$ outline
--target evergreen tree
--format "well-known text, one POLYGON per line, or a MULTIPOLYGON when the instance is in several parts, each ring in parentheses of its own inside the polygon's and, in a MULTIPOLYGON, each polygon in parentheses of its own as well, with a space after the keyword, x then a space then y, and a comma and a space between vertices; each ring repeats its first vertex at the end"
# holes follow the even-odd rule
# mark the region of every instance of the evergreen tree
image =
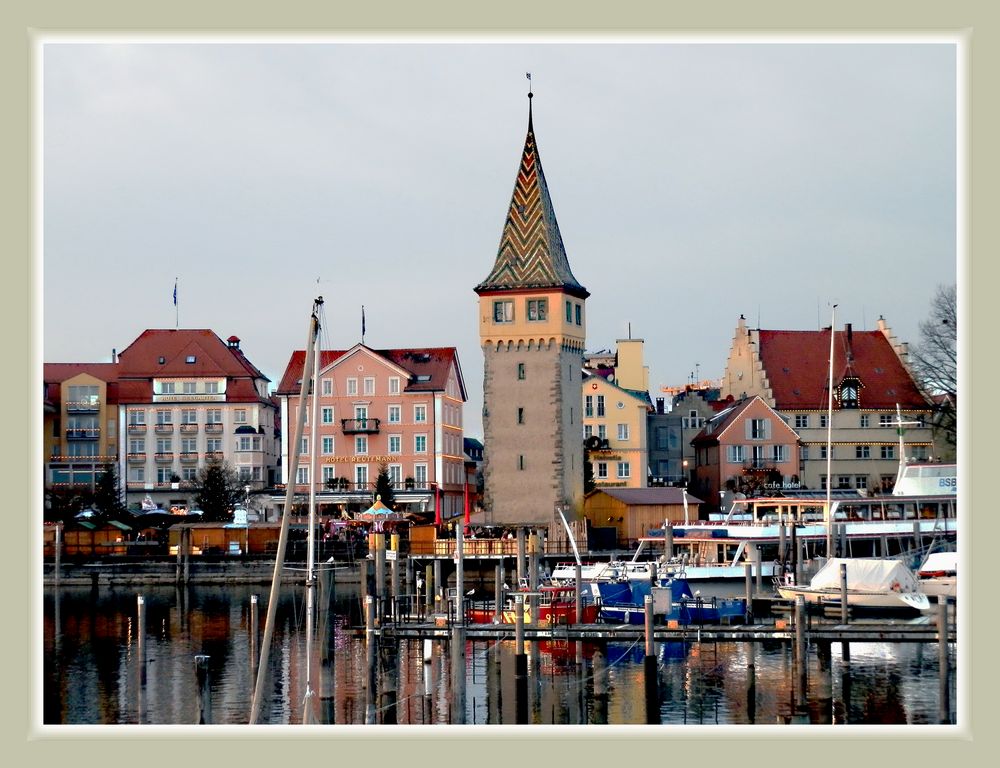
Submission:
POLYGON ((227 464, 216 461, 208 464, 198 472, 198 481, 201 488, 194 501, 203 512, 203 520, 207 522, 227 522, 233 519, 232 510, 242 497, 243 490, 236 472, 227 464))
POLYGON ((385 506, 392 508, 394 503, 394 492, 393 483, 389 475, 388 469, 385 464, 381 464, 376 478, 375 491, 376 497, 380 499, 385 506))
POLYGON ((116 519, 124 512, 125 508, 121 496, 121 486, 114 465, 108 464, 98 480, 95 489, 93 503, 96 509, 106 518, 116 519))

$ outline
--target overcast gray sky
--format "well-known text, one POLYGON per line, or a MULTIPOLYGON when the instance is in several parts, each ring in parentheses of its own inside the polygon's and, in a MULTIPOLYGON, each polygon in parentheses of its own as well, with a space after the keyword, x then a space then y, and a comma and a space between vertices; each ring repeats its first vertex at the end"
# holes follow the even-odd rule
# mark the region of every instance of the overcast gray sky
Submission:
POLYGON ((160 37, 156 42, 50 42, 43 47, 44 192, 43 359, 47 362, 104 362, 148 328, 174 328, 173 287, 179 277, 179 325, 240 336, 245 354, 277 384, 292 350, 303 348, 312 298, 326 297, 326 347, 344 349, 359 341, 362 303, 370 347, 457 346, 469 394, 465 433, 481 437, 482 368, 474 287, 491 271, 511 194, 527 124, 527 71, 531 71, 537 144, 573 273, 588 290, 588 350, 611 348, 629 332, 644 339, 653 398, 661 387, 721 376, 739 315, 762 328, 812 329, 829 324, 831 303, 838 303, 837 323, 871 329, 882 314, 901 340, 915 343, 936 286, 956 281, 956 47, 944 42, 769 42, 741 39, 550 43, 390 41, 384 43, 275 41, 178 43, 160 37))

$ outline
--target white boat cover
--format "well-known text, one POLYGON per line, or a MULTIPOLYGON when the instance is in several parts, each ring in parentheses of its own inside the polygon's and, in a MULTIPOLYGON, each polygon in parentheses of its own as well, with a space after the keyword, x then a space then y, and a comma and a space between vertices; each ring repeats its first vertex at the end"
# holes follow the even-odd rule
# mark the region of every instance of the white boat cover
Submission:
POLYGON ((936 552, 928 555, 918 571, 920 575, 945 573, 943 574, 953 574, 957 573, 958 561, 958 552, 936 552))
POLYGON ((919 584, 913 572, 900 561, 887 559, 843 558, 830 558, 811 580, 810 587, 814 589, 840 589, 840 564, 847 564, 847 586, 849 590, 914 592, 919 591, 919 584))

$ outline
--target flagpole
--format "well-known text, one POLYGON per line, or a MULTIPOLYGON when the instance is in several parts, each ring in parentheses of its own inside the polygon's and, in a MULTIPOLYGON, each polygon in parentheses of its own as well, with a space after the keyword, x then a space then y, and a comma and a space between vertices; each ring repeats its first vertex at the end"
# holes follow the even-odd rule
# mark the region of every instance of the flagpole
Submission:
POLYGON ((173 297, 175 308, 175 330, 179 330, 179 316, 178 293, 178 278, 175 277, 175 285, 173 297))

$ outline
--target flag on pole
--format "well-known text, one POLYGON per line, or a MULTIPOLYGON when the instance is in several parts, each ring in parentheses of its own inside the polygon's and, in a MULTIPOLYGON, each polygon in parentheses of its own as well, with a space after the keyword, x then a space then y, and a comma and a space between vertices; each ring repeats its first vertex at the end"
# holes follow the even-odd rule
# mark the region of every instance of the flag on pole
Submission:
POLYGON ((178 285, 177 278, 175 278, 175 285, 173 293, 173 302, 176 308, 178 301, 178 285))
POLYGON ((366 330, 365 317, 364 305, 362 305, 362 343, 363 343, 366 330))

